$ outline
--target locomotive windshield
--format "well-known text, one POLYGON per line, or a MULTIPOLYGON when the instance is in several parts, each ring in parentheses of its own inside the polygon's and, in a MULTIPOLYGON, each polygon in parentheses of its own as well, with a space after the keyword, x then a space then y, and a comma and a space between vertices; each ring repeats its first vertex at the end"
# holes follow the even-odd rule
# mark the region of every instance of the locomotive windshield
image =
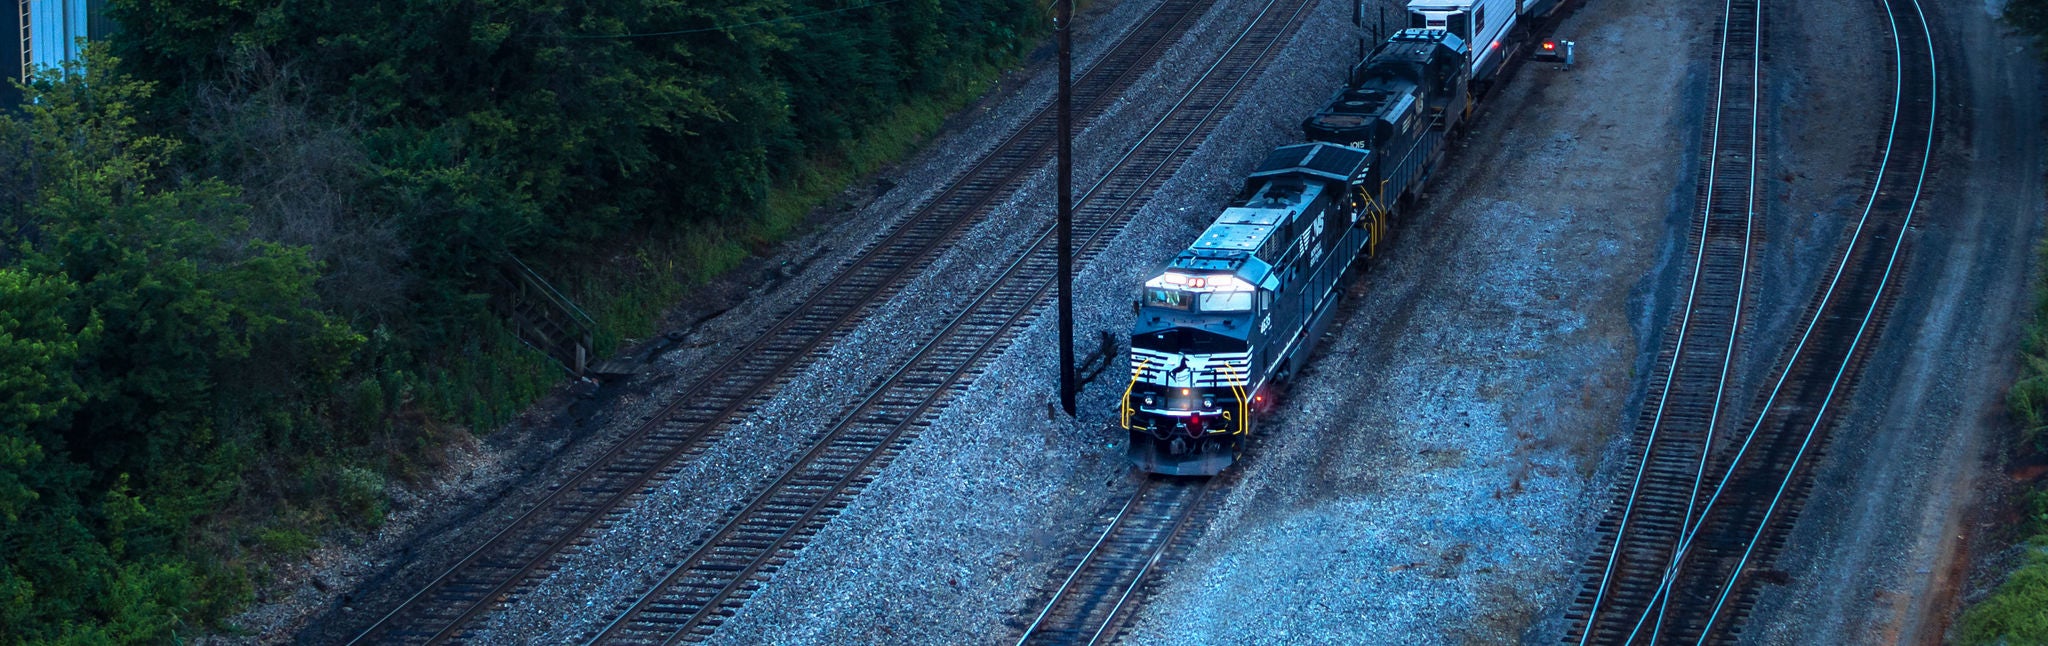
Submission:
POLYGON ((1145 302, 1147 306, 1184 310, 1189 309, 1189 293, 1180 290, 1168 288, 1147 288, 1145 302))
POLYGON ((1236 312, 1251 311, 1253 291, 1235 291, 1233 292, 1217 292, 1201 294, 1200 309, 1205 312, 1236 312))

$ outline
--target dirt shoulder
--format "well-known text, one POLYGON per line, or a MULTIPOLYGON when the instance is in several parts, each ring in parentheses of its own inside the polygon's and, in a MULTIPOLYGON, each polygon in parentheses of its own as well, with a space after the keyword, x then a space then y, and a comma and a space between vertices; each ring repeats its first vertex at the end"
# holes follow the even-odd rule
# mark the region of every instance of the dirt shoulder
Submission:
MULTIPOLYGON (((2034 243, 2040 237, 2044 195, 2040 64, 2028 46, 1997 23, 1998 2, 1925 2, 1942 67, 1942 141, 1909 245, 1911 258, 1898 289, 1895 309, 1853 399, 1854 408, 1837 423, 1832 444, 1816 469, 1814 490, 1776 567, 1789 575, 1785 583, 1767 588, 1743 640, 1754 643, 1940 643, 1956 609, 1970 557, 1969 544, 1986 530, 1983 501, 2005 486, 1990 457, 2010 436, 2002 401, 2016 367, 2016 345, 2030 300, 2034 243)), ((1824 57, 1812 63, 1817 70, 1834 67, 1824 57)))

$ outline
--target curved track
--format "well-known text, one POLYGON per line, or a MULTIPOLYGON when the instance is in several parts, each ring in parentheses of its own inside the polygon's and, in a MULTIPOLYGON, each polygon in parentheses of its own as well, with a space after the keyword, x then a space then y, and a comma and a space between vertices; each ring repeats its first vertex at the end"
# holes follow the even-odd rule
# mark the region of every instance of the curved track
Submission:
POLYGON ((1600 530, 1599 543, 1605 549, 1586 565, 1590 585, 1574 609, 1584 616, 1574 635, 1576 643, 1615 643, 1627 634, 1636 618, 1648 612, 1658 577, 1669 565, 1682 535, 1692 527, 1707 459, 1721 415, 1747 291, 1758 201, 1757 178, 1762 176, 1760 107, 1762 82, 1762 17, 1760 0, 1725 0, 1713 116, 1708 128, 1692 247, 1695 260, 1684 308, 1677 318, 1652 383, 1661 384, 1646 399, 1636 435, 1641 449, 1626 466, 1633 475, 1600 530))
POLYGON ((1058 586, 1034 620, 1023 631, 1016 644, 1084 644, 1113 643, 1130 616, 1138 593, 1170 550, 1182 543, 1187 530, 1203 525, 1196 518, 1211 509, 1218 478, 1183 479, 1148 477, 1122 506, 1109 518, 1098 539, 1080 556, 1071 573, 1058 586))
MULTIPOLYGON (((948 245, 1046 163, 1056 142, 1051 108, 1042 105, 1032 118, 931 199, 834 273, 835 278, 778 320, 764 334, 700 378, 662 410, 648 417, 620 442, 375 622, 357 633, 349 643, 435 643, 454 637, 474 618, 507 597, 564 548, 587 536, 684 459, 693 457, 727 431, 737 418, 765 402, 814 359, 817 350, 847 334, 872 305, 886 300, 929 266, 948 245)), ((1076 120, 1082 124, 1106 111, 1129 84, 1152 67, 1214 0, 1166 0, 1074 83, 1076 120)))
MULTIPOLYGON (((591 642, 666 643, 702 640, 739 609, 760 585, 799 550, 942 411, 948 394, 981 370, 1037 315, 1051 289, 1057 260, 1049 225, 988 289, 859 404, 820 436, 798 461, 674 565, 651 589, 591 638, 591 642)), ((1077 200, 1073 217, 1081 242, 1077 255, 1082 263, 1098 255, 1124 223, 1206 138, 1252 78, 1263 69, 1280 42, 1298 26, 1306 0, 1272 0, 1170 110, 1108 173, 1077 200)))
POLYGON ((1931 36, 1918 0, 1880 0, 1890 28, 1895 90, 1891 120, 1876 181, 1847 248, 1832 262, 1832 276, 1807 307, 1804 332, 1783 352, 1771 389, 1761 395, 1760 414, 1737 444, 1712 460, 1720 474, 1690 528, 1683 534, 1670 565, 1649 582, 1643 605, 1662 609, 1633 617, 1624 633, 1601 632, 1601 643, 1732 643, 1759 594, 1757 576, 1777 554, 1810 486, 1812 460, 1827 439, 1837 400, 1852 389, 1890 308, 1888 289, 1901 260, 1928 171, 1937 131, 1938 67, 1931 36))

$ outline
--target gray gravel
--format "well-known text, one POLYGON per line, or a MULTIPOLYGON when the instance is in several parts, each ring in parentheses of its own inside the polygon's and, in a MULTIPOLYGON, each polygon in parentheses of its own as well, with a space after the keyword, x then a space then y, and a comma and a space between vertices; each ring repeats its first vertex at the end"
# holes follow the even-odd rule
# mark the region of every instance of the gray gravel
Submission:
POLYGON ((1237 490, 1185 565, 1173 571, 1131 634, 1133 643, 1494 643, 1555 638, 1562 625, 1549 620, 1577 590, 1571 584, 1618 460, 1609 441, 1632 422, 1639 394, 1631 395, 1640 354, 1653 347, 1671 277, 1678 233, 1691 204, 1689 157, 1694 138, 1663 135, 1697 131, 1706 11, 1676 0, 1624 4, 1594 3, 1566 22, 1559 34, 1578 41, 1581 65, 1568 73, 1533 65, 1501 90, 1447 168, 1451 171, 1422 209, 1398 225, 1394 247, 1366 276, 1343 327, 1329 335, 1311 369, 1272 420, 1237 490))

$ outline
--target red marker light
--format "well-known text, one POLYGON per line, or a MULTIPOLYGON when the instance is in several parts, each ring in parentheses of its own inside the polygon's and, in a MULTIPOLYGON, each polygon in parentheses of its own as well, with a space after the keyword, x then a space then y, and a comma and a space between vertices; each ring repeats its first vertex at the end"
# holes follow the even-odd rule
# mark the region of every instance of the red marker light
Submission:
POLYGON ((1543 50, 1554 50, 1556 46, 1554 41, 1545 41, 1542 45, 1543 50))

